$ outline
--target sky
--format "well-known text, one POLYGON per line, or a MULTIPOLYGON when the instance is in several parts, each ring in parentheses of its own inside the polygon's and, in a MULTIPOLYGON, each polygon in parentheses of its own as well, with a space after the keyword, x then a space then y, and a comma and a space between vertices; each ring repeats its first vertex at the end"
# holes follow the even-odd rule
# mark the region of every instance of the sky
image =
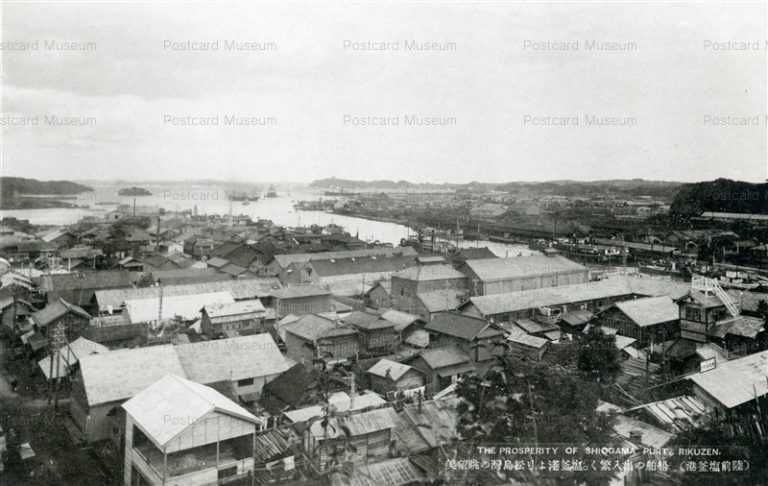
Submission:
POLYGON ((245 182, 282 181, 306 182, 323 177, 407 180, 422 182, 581 180, 633 178, 696 181, 723 177, 752 181, 768 179, 766 97, 768 44, 766 3, 558 2, 244 2, 232 3, 75 3, 2 3, 1 39, 0 174, 49 179, 105 179, 142 180, 209 179, 245 182))

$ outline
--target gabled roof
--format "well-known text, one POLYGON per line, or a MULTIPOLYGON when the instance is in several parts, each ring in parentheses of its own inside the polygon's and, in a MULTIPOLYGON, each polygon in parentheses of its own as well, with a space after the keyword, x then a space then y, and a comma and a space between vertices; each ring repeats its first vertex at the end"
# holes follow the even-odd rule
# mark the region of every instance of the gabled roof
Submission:
POLYGON ((418 356, 420 357, 434 370, 447 367, 465 364, 471 364, 471 360, 468 355, 456 347, 450 346, 446 347, 428 349, 422 352, 418 356))
POLYGON ((305 366, 301 364, 296 364, 271 381, 265 384, 262 391, 262 403, 271 413, 278 413, 286 407, 292 407, 296 406, 307 391, 312 382, 312 380, 305 366))
POLYGON ((466 279, 465 275, 452 267, 451 265, 443 264, 433 264, 429 265, 417 265, 398 272, 392 275, 395 277, 407 280, 420 281, 445 280, 452 279, 466 279))
POLYGON ((395 324, 395 330, 400 332, 415 322, 422 320, 420 316, 396 310, 390 309, 381 314, 381 318, 395 324))
POLYGON ((91 406, 129 399, 145 388, 169 373, 181 376, 187 376, 172 344, 139 348, 115 350, 104 354, 97 354, 81 357, 80 362, 80 371, 88 404, 91 406))
POLYGON ((243 267, 232 263, 228 263, 219 269, 220 271, 229 275, 236 276, 246 273, 247 269, 243 267))
POLYGON ((307 314, 294 322, 284 326, 285 332, 290 333, 310 341, 315 341, 322 338, 327 338, 339 336, 353 335, 357 333, 353 327, 340 324, 330 319, 325 318, 315 314, 307 314))
POLYGON ((274 296, 280 299, 300 298, 307 297, 331 295, 329 290, 323 287, 315 285, 297 285, 295 286, 288 286, 278 290, 273 293, 274 296))
POLYGON ((413 264, 413 257, 409 256, 369 256, 365 257, 342 258, 328 259, 319 259, 313 260, 308 263, 313 268, 315 273, 321 277, 329 277, 345 275, 373 274, 387 276, 392 273, 403 269, 413 264))
POLYGON ((58 371, 55 361, 54 363, 52 377, 51 374, 51 357, 47 356, 38 362, 39 367, 47 379, 56 378, 67 375, 73 366, 78 363, 79 359, 84 356, 88 356, 94 354, 103 354, 109 352, 109 348, 93 341, 91 341, 83 337, 79 337, 74 341, 65 345, 58 349, 58 354, 60 357, 58 371))
MULTIPOLYGON (((217 292, 230 292, 234 300, 248 300, 267 296, 283 287, 277 278, 270 277, 267 278, 227 279, 222 281, 201 283, 194 283, 178 285, 163 285, 162 290, 164 296, 201 294, 217 292)), ((111 308, 116 310, 122 307, 127 300, 150 298, 157 298, 160 293, 160 286, 104 290, 95 291, 95 296, 100 312, 106 312, 111 308)))
POLYGON ((188 268, 181 268, 169 270, 152 270, 151 274, 154 280, 159 280, 165 285, 191 284, 194 283, 207 283, 231 279, 231 275, 220 272, 216 269, 210 268, 199 269, 192 266, 188 268))
POLYGON ((42 291, 51 292, 57 292, 70 290, 91 289, 100 289, 126 287, 131 286, 131 276, 129 272, 121 270, 114 271, 101 271, 45 275, 41 276, 40 286, 42 291))
POLYGON ((394 327, 394 324, 386 320, 381 319, 379 315, 360 311, 353 311, 342 318, 341 321, 346 324, 349 324, 360 329, 369 330, 385 329, 394 327))
POLYGON ((274 260, 283 269, 294 263, 303 263, 315 260, 335 259, 370 256, 374 255, 379 256, 398 255, 415 257, 417 253, 412 247, 404 247, 392 248, 382 247, 370 249, 311 253, 302 253, 275 255, 274 260))
POLYGON ((588 272, 587 268, 562 256, 531 255, 511 258, 495 258, 472 260, 467 260, 466 265, 480 280, 489 282, 507 279, 513 279, 568 272, 588 272))
POLYGON ((69 313, 72 313, 84 319, 91 319, 90 315, 80 307, 69 303, 62 298, 60 298, 53 303, 49 304, 44 308, 32 314, 32 318, 39 327, 45 327, 56 320, 69 313))
POLYGON ((289 363, 279 350, 269 332, 247 336, 198 342, 176 346, 176 352, 188 378, 199 383, 209 384, 218 382, 276 375, 285 371, 289 368, 289 363))
POLYGON ((644 327, 676 320, 679 319, 679 308, 670 297, 666 296, 641 298, 633 300, 619 302, 613 305, 639 326, 644 327))
POLYGON ((519 319, 514 322, 527 333, 532 334, 542 333, 550 331, 559 330, 559 328, 556 324, 552 323, 547 324, 536 321, 529 319, 519 319))
POLYGON ((160 297, 131 300, 125 302, 126 311, 132 323, 139 323, 171 319, 178 316, 185 320, 190 321, 199 317, 201 307, 214 304, 235 303, 232 295, 228 292, 213 292, 203 294, 163 296, 161 307, 160 297), (159 314, 162 308, 162 315, 159 314))
POLYGON ((448 311, 456 309, 462 304, 462 299, 466 292, 447 289, 427 292, 421 292, 417 293, 417 297, 427 310, 429 313, 448 311))
POLYGON ((755 339, 758 335, 765 330, 763 319, 754 317, 740 315, 737 317, 731 317, 717 322, 715 326, 708 331, 709 336, 715 336, 719 338, 723 338, 728 335, 743 337, 751 339, 755 339))
POLYGON ((214 257, 206 261, 207 265, 214 268, 219 268, 223 267, 229 263, 229 261, 220 257, 214 257))
POLYGON ((214 389, 171 374, 167 374, 126 402, 123 407, 141 429, 160 449, 185 430, 212 412, 216 412, 234 417, 243 421, 255 424, 262 423, 252 414, 214 389), (169 417, 178 419, 169 421, 169 417))
POLYGON ((366 371, 368 373, 380 377, 390 379, 394 381, 398 380, 409 371, 415 369, 408 365, 383 358, 366 371))
POLYGON ((206 305, 204 308, 209 317, 214 318, 227 317, 231 316, 240 317, 244 315, 257 314, 263 314, 266 310, 259 300, 255 299, 253 300, 241 301, 230 303, 221 303, 206 305))
POLYGON ((766 378, 766 371, 768 367, 768 351, 764 351, 722 363, 718 362, 714 370, 694 374, 688 377, 692 381, 725 407, 733 408, 768 393, 768 382, 766 378))
POLYGON ((503 333, 499 330, 491 328, 489 323, 486 320, 456 313, 445 312, 437 314, 432 321, 428 322, 424 329, 428 331, 443 334, 464 340, 469 341, 482 337, 501 336, 503 333))
POLYGON ((673 298, 679 298, 688 292, 690 285, 679 282, 661 279, 637 277, 616 277, 594 282, 536 289, 522 291, 471 297, 469 301, 485 316, 513 312, 547 306, 552 306, 634 295, 655 296, 667 295, 673 298))

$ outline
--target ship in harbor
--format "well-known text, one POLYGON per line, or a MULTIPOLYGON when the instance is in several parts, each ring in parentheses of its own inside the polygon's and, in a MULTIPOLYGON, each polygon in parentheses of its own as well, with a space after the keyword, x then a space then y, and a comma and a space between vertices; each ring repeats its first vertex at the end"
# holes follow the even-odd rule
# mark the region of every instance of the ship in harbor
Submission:
POLYGON ((254 194, 250 195, 243 193, 234 193, 234 192, 229 195, 229 200, 235 202, 255 202, 259 200, 259 196, 254 194))

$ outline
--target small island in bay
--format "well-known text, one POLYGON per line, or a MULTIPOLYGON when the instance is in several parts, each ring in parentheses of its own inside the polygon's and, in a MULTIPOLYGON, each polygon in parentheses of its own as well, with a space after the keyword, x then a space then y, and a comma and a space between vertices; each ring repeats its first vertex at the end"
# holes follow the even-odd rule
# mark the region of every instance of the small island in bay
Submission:
POLYGON ((153 194, 146 189, 140 187, 132 186, 133 187, 124 188, 119 190, 118 193, 119 196, 150 196, 153 194))

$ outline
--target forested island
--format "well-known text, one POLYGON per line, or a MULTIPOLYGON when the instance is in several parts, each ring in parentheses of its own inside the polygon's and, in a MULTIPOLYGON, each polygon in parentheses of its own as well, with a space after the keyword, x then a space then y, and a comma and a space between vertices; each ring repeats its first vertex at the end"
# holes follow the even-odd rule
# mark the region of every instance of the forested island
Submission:
POLYGON ((69 181, 60 180, 50 181, 13 177, 0 177, 0 209, 35 209, 76 207, 76 205, 62 200, 71 198, 80 194, 94 191, 91 187, 69 181))
POLYGON ((118 192, 118 196, 151 196, 152 194, 151 192, 144 188, 133 186, 132 187, 120 189, 118 192))

